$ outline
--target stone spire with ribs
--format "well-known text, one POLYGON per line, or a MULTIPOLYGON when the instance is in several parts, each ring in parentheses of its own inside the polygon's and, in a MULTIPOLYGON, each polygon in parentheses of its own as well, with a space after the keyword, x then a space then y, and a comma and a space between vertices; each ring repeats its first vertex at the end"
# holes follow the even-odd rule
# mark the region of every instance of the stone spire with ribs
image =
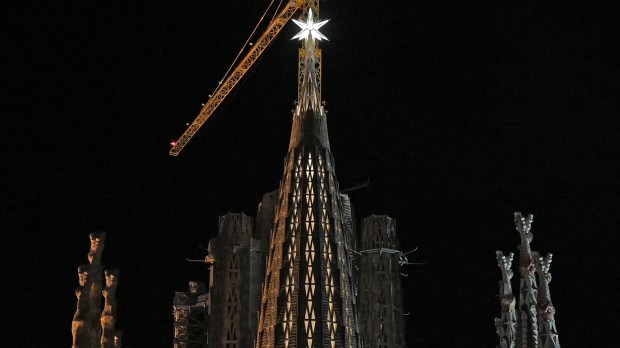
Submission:
POLYGON ((278 196, 277 206, 267 254, 267 267, 262 298, 256 347, 273 347, 296 348, 307 347, 358 348, 357 327, 354 312, 354 295, 351 290, 353 280, 350 257, 351 237, 343 222, 346 218, 343 214, 342 202, 335 174, 333 157, 330 151, 326 120, 326 112, 320 101, 320 52, 317 41, 327 39, 317 31, 325 22, 315 21, 317 7, 309 6, 301 17, 306 22, 296 21, 303 31, 296 37, 305 41, 300 54, 299 100, 294 112, 291 136, 278 196))

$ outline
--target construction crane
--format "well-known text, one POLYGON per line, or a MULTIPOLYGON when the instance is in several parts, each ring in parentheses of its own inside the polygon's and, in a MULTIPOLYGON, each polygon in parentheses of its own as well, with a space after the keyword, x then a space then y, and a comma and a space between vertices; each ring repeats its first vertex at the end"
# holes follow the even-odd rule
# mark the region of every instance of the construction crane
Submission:
POLYGON ((179 139, 170 144, 174 147, 168 152, 172 156, 178 156, 181 151, 198 131, 201 127, 211 116, 222 102, 234 88, 240 80, 252 66, 298 9, 303 8, 305 14, 310 7, 318 14, 318 0, 289 0, 281 11, 270 23, 266 30, 243 59, 236 67, 233 72, 220 83, 206 104, 205 104, 196 118, 189 126, 179 139))

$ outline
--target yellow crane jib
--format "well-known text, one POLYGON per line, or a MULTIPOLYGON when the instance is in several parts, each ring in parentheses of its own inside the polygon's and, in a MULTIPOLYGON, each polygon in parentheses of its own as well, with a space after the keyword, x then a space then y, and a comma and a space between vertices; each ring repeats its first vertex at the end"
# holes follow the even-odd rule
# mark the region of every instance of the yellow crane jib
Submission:
POLYGON ((173 142, 173 146, 169 154, 176 157, 227 96, 260 56, 298 9, 300 9, 309 0, 290 0, 274 20, 270 23, 268 27, 251 49, 235 69, 218 87, 212 96, 204 106, 196 118, 177 141, 173 142))

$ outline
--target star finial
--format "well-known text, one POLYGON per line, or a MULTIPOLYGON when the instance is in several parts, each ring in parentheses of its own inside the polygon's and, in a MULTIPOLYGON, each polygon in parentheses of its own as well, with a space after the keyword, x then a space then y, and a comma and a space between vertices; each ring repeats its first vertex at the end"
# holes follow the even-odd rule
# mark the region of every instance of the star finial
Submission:
POLYGON ((323 39, 327 40, 329 39, 317 30, 330 20, 326 20, 318 22, 314 22, 313 17, 312 9, 309 9, 309 13, 305 23, 295 19, 292 19, 294 23, 302 29, 299 33, 292 38, 301 40, 303 39, 308 40, 309 38, 312 40, 316 39, 320 41, 323 39))

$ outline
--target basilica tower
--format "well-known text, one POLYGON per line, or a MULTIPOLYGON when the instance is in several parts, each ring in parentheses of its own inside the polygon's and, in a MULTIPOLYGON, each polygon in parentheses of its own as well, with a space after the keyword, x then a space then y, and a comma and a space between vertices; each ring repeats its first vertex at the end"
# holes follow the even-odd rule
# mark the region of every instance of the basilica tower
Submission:
POLYGON ((321 102, 321 53, 317 42, 327 38, 317 30, 327 21, 316 21, 318 14, 318 1, 308 1, 303 10, 301 21, 294 21, 302 30, 295 38, 302 40, 299 69, 298 103, 294 111, 291 136, 277 199, 274 221, 270 234, 270 243, 267 253, 267 265, 260 312, 256 347, 281 347, 285 348, 312 347, 358 347, 358 336, 356 318, 354 311, 353 277, 351 268, 352 242, 352 230, 346 222, 351 220, 345 208, 349 201, 340 194, 334 168, 334 162, 329 143, 326 120, 326 112, 321 102))

